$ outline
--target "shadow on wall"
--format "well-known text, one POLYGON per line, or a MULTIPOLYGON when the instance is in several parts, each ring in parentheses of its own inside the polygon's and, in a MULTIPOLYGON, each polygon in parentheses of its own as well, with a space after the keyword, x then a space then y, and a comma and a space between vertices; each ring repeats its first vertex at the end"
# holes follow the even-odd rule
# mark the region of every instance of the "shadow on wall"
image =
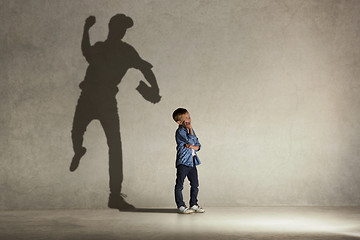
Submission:
POLYGON ((93 45, 90 44, 89 30, 96 23, 96 18, 93 16, 88 17, 85 22, 81 46, 83 55, 89 64, 86 73, 85 78, 79 85, 82 91, 77 104, 73 121, 72 132, 72 140, 74 152, 75 153, 70 166, 70 171, 75 171, 79 165, 81 157, 86 153, 86 149, 83 145, 83 137, 87 127, 91 121, 96 119, 100 121, 105 133, 109 150, 109 157, 110 193, 108 207, 123 210, 131 210, 135 208, 124 200, 125 195, 121 193, 121 187, 123 179, 122 152, 119 121, 116 97, 118 90, 117 86, 121 81, 128 69, 135 68, 141 71, 145 78, 150 83, 150 87, 141 80, 137 89, 144 99, 155 104, 160 101, 159 89, 155 76, 151 70, 152 65, 141 58, 135 49, 130 45, 122 41, 127 29, 133 27, 133 20, 129 17, 123 14, 118 14, 110 18, 108 38, 103 42, 98 42, 93 45))

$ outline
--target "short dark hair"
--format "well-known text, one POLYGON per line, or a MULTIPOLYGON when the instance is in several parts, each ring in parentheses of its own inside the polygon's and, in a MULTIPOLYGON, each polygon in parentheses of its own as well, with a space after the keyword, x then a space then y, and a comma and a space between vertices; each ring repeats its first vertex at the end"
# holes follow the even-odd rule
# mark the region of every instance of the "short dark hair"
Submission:
POLYGON ((185 109, 183 108, 179 108, 177 109, 173 112, 172 116, 175 122, 176 122, 180 120, 180 116, 189 112, 185 109))

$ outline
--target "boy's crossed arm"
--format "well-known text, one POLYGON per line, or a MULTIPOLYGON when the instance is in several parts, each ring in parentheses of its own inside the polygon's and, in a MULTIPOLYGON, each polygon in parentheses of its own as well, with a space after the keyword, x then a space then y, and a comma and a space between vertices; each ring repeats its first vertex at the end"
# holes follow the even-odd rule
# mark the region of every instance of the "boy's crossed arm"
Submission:
MULTIPOLYGON (((187 129, 189 130, 189 134, 193 136, 194 136, 193 128, 192 127, 191 123, 187 123, 185 122, 184 124, 187 129)), ((200 148, 200 146, 198 145, 185 144, 185 147, 187 148, 194 149, 192 150, 198 151, 200 148)), ((197 137, 196 139, 196 143, 194 144, 198 143, 197 137)))
POLYGON ((185 148, 189 148, 194 150, 197 151, 199 150, 200 146, 198 145, 185 144, 185 148))
POLYGON ((201 145, 198 140, 193 131, 191 123, 187 124, 184 124, 189 131, 189 135, 184 132, 180 132, 179 135, 181 141, 185 143, 184 147, 187 148, 194 149, 192 150, 199 151, 201 146, 201 145), (195 143, 194 144, 190 144, 191 141, 195 143))

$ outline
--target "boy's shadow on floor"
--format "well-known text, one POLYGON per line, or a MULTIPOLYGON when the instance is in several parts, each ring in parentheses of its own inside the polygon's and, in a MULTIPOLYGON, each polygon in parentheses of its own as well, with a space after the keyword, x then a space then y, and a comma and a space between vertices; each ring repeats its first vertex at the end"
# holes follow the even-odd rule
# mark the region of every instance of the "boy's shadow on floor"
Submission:
POLYGON ((132 210, 118 210, 121 212, 132 212, 149 213, 177 213, 177 209, 163 208, 136 208, 132 210))

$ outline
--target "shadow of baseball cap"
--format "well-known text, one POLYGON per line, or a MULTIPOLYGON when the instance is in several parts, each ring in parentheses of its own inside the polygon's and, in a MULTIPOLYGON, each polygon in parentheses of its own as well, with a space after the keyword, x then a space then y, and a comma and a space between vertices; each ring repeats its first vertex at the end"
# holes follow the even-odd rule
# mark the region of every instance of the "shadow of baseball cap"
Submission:
POLYGON ((134 24, 133 20, 129 17, 124 14, 117 14, 112 17, 111 18, 109 22, 109 28, 112 29, 122 28, 124 29, 131 28, 134 24))

